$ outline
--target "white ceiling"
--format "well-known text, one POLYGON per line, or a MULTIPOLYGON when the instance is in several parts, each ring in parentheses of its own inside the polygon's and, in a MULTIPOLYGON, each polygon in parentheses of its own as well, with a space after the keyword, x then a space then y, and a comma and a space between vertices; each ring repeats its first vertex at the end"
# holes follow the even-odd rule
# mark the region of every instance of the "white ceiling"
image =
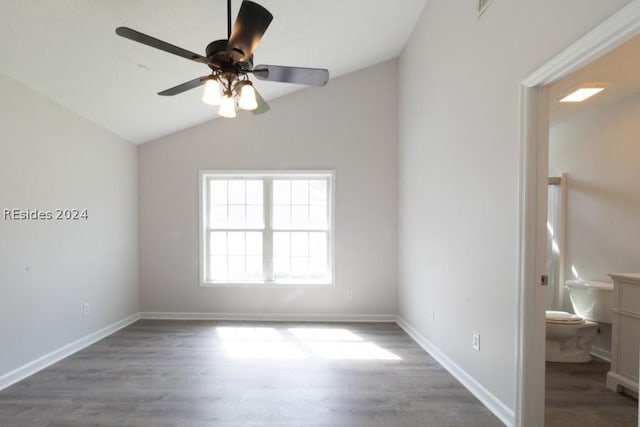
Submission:
POLYGON ((550 118, 552 126, 589 111, 601 109, 619 102, 628 97, 636 95, 640 92, 640 35, 636 37, 554 84, 549 88, 550 106, 550 118), (556 100, 561 98, 583 85, 602 83, 607 88, 600 93, 581 103, 560 103, 556 100))
MULTIPOLYGON (((113 32, 117 26, 126 26, 203 55, 207 44, 213 40, 226 38, 226 0, 3 0, 0 5, 0 71, 92 121, 132 142, 142 143, 214 118, 216 110, 200 102, 201 88, 172 97, 159 97, 157 92, 209 73, 208 67, 119 37, 113 32)), ((407 41, 427 0, 256 0, 275 16, 255 54, 255 63, 328 68, 332 78, 396 57, 407 41)), ((267 101, 305 87, 298 85, 258 81, 255 85, 267 101)), ((234 20, 242 1, 233 0, 232 14, 234 20)))

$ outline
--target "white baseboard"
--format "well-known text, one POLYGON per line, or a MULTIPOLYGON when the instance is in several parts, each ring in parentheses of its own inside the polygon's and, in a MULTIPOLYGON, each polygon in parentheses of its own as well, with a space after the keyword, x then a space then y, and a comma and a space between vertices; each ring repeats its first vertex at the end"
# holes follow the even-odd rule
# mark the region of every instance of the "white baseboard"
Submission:
POLYGON ((142 312, 140 314, 142 319, 183 320, 219 320, 242 321, 275 321, 298 322, 373 322, 396 323, 396 315, 372 314, 315 314, 293 313, 210 313, 184 312, 142 312))
POLYGON ((591 350, 591 354, 596 357, 603 360, 608 361, 606 362, 611 362, 611 352, 597 347, 592 346, 591 350))
POLYGON ((23 379, 79 351, 140 319, 140 314, 136 313, 77 340, 71 343, 59 348, 12 371, 0 376, 0 391, 23 379))
POLYGON ((495 415, 507 426, 515 426, 515 421, 514 412, 470 375, 443 353, 403 319, 398 315, 396 319, 398 325, 428 353, 462 384, 495 415))

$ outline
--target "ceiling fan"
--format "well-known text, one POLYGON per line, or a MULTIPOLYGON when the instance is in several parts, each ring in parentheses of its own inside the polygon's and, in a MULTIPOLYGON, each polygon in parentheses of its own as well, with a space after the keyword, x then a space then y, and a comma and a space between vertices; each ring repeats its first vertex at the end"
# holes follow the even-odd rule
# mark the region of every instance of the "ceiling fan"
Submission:
POLYGON ((253 66, 253 53, 273 18, 272 14, 264 7, 252 1, 243 0, 235 24, 231 27, 231 0, 227 0, 227 39, 213 41, 206 48, 206 57, 126 27, 117 27, 116 34, 123 37, 209 66, 211 73, 162 91, 157 95, 166 96, 173 96, 205 84, 203 100, 207 104, 220 106, 218 113, 221 117, 236 117, 236 104, 242 109, 249 110, 256 114, 264 113, 271 108, 254 88, 249 76, 251 74, 262 80, 316 86, 324 86, 330 77, 327 69, 266 65, 253 66))

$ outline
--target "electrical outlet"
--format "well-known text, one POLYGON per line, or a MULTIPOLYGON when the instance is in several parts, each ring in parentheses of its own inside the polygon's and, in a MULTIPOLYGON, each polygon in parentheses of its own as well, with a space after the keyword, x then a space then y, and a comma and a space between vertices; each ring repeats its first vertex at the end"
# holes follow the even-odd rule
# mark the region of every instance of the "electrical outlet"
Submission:
POLYGON ((82 308, 83 316, 88 316, 90 313, 90 304, 88 303, 84 303, 82 308))
POLYGON ((353 295, 352 290, 347 290, 346 293, 346 297, 348 300, 352 300, 353 299, 353 295))
POLYGON ((429 319, 432 321, 436 320, 435 319, 435 308, 431 308, 429 311, 429 319))
POLYGON ((474 333, 473 336, 472 346, 474 350, 479 351, 480 351, 480 334, 478 333, 474 333))

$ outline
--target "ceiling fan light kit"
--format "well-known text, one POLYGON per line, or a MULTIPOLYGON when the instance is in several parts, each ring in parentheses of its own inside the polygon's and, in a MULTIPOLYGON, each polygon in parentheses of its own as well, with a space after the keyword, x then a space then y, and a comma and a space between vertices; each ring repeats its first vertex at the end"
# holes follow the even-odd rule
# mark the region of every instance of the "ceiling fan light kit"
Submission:
POLYGON ((230 91, 223 95, 218 113, 221 117, 230 118, 235 118, 236 116, 235 101, 233 96, 230 91))
POLYGON ((217 81, 213 79, 207 79, 206 81, 202 99, 204 103, 214 106, 219 106, 221 102, 222 98, 221 94, 220 87, 217 81))
POLYGON ((255 89, 250 81, 246 80, 241 84, 238 105, 241 109, 251 111, 255 110, 258 106, 256 97, 256 93, 255 89))
POLYGON ((236 107, 258 114, 268 111, 270 107, 257 91, 249 78, 250 73, 262 80, 316 86, 324 86, 330 77, 327 69, 263 65, 253 66, 253 53, 273 18, 272 14, 262 6, 249 0, 243 0, 233 28, 231 28, 231 0, 227 0, 228 40, 215 40, 206 47, 206 57, 173 45, 127 27, 117 27, 116 34, 123 37, 209 66, 212 74, 194 79, 158 93, 162 96, 173 96, 194 88, 204 85, 203 103, 219 107, 218 116, 230 118, 236 117, 236 107))

